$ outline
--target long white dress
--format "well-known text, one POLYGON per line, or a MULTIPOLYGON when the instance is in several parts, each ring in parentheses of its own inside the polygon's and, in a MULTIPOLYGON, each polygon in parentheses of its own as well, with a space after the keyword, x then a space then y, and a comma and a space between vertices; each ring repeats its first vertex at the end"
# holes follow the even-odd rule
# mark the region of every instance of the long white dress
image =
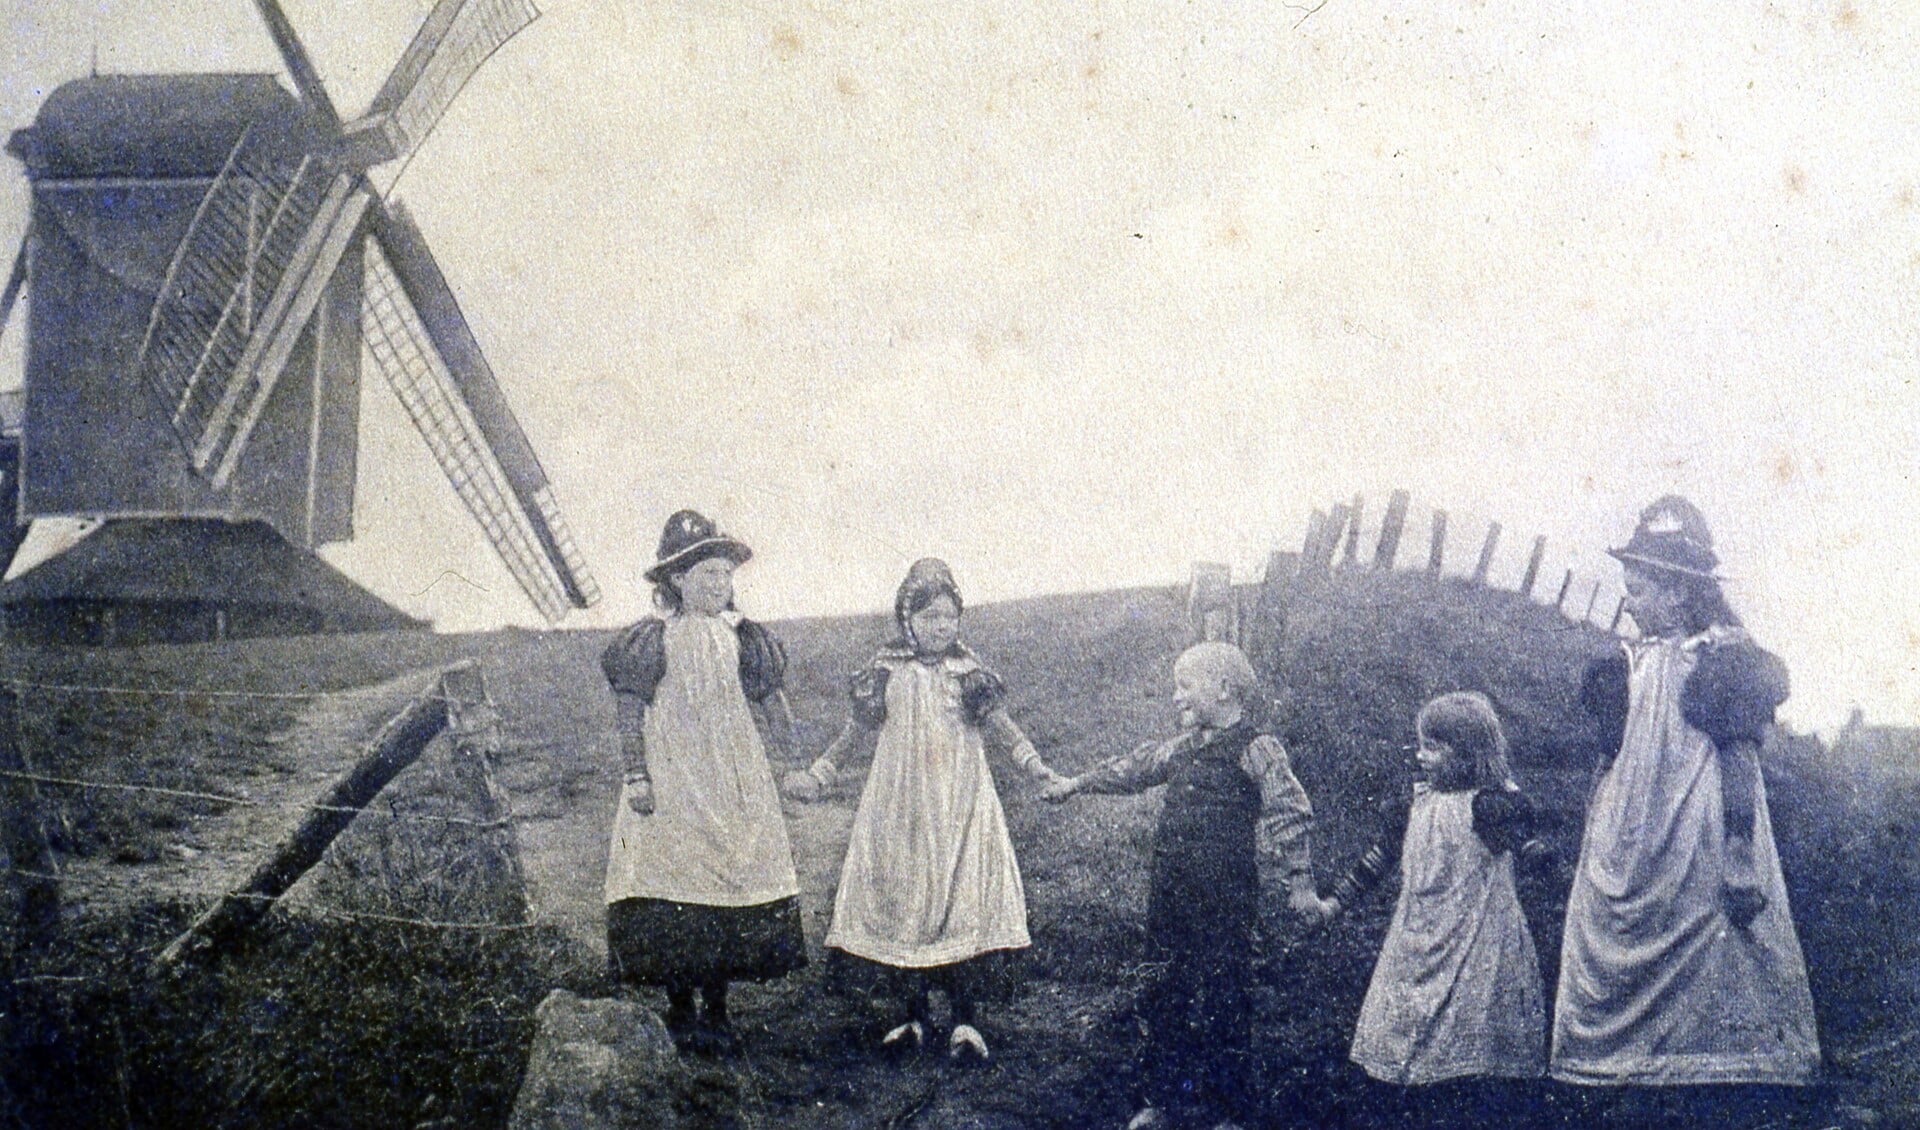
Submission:
POLYGON ((887 670, 886 715, 877 735, 875 753, 854 820, 825 945, 864 958, 896 967, 925 968, 957 962, 989 952, 1029 947, 1024 889, 1001 806, 990 773, 981 729, 966 720, 961 694, 962 678, 980 667, 971 655, 954 655, 928 664, 908 655, 885 652, 875 661, 887 670))
POLYGON ((1621 750, 1595 787, 1567 913, 1551 1057, 1551 1074, 1562 1081, 1595 1084, 1805 1083, 1815 1074, 1819 1057, 1813 1010, 1802 953, 1792 922, 1763 785, 1756 789, 1753 847, 1766 907, 1744 930, 1733 925, 1722 910, 1723 822, 1720 762, 1711 738, 1684 721, 1680 694, 1709 636, 1686 640, 1658 639, 1628 643, 1628 715, 1621 750))
POLYGON ((1535 1077, 1543 1074, 1545 1055, 1545 1008, 1536 950, 1515 891, 1512 852, 1492 853, 1473 828, 1474 790, 1436 791, 1416 783, 1401 856, 1402 889, 1356 1025, 1350 1057, 1373 1077, 1394 1084, 1423 1085, 1464 1076, 1535 1077))
POLYGON ((798 894, 798 883, 774 778, 741 685, 735 614, 715 616, 677 615, 666 619, 663 635, 666 665, 644 720, 644 736, 657 809, 645 817, 630 810, 623 786, 614 824, 605 887, 606 903, 640 897, 728 907, 753 906, 798 894))

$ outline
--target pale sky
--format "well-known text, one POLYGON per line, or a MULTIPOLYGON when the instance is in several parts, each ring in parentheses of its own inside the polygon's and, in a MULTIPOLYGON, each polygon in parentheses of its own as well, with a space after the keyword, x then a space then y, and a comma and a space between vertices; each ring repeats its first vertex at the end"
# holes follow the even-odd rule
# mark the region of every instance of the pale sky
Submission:
MULTIPOLYGON (((1789 721, 1829 729, 1857 702, 1875 720, 1920 723, 1916 341, 1920 315, 1920 7, 1901 3, 1560 4, 1331 0, 1315 13, 1284 3, 657 3, 554 0, 480 72, 394 187, 426 232, 549 473, 608 598, 567 625, 608 625, 638 616, 660 522, 681 505, 706 510, 760 553, 740 575, 742 608, 764 618, 881 609, 913 557, 946 556, 972 600, 1183 580, 1195 559, 1224 560, 1252 578, 1270 549, 1298 545, 1309 509, 1364 492, 1374 519, 1391 487, 1417 497, 1408 556, 1425 551, 1425 507, 1449 508, 1468 558, 1488 518, 1507 526, 1499 570, 1513 578, 1534 532, 1550 537, 1550 570, 1615 577, 1601 550, 1624 539, 1641 504, 1668 490, 1692 496, 1713 522, 1735 606, 1796 674, 1789 721)), ((450 630, 536 620, 370 369, 356 541, 324 555, 378 593, 450 630)), ((36 0, 0 16, 0 129, 28 125, 46 91, 97 64, 102 72, 280 69, 248 0, 36 0)), ((363 108, 429 5, 423 0, 285 0, 343 111, 363 108)), ((0 243, 10 255, 26 218, 24 178, 0 175, 0 243)), ((18 380, 19 316, 0 345, 1 381, 18 380)))

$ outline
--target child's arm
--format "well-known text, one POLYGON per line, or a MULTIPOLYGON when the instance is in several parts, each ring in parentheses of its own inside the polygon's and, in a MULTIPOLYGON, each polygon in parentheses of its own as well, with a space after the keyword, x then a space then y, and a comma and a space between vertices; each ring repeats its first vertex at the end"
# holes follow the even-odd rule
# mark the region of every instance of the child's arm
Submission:
POLYGON ((996 707, 982 720, 982 728, 989 740, 1007 753, 1024 772, 1043 786, 1050 789, 1065 782, 1065 778, 1047 765, 1032 743, 1003 707, 996 707))
POLYGON ((1272 736, 1262 735, 1249 744, 1241 765, 1258 786, 1261 794, 1261 813, 1255 834, 1260 855, 1283 874, 1291 909, 1297 914, 1323 920, 1332 914, 1315 891, 1311 861, 1312 803, 1292 771, 1285 748, 1272 736))
POLYGON ((1411 810, 1410 797, 1394 797, 1382 802, 1381 809, 1384 825, 1380 834, 1355 866, 1333 886, 1327 899, 1333 913, 1337 914, 1371 892, 1398 863, 1401 857, 1406 829, 1411 810))
POLYGON ((623 782, 626 787, 628 807, 638 815, 650 815, 656 808, 647 764, 644 734, 644 723, 647 701, 640 694, 615 691, 617 732, 624 771, 623 782))
POLYGON ((1137 793, 1164 783, 1168 778, 1169 765, 1185 734, 1176 738, 1144 742, 1132 750, 1078 776, 1061 778, 1048 786, 1043 794, 1045 799, 1058 804, 1082 792, 1116 795, 1137 793))
POLYGON ((806 768, 790 772, 783 781, 783 791, 790 797, 800 800, 815 800, 834 784, 839 772, 839 763, 853 745, 879 729, 886 720, 885 694, 889 677, 886 668, 873 666, 856 673, 849 681, 850 714, 846 724, 824 752, 806 768))

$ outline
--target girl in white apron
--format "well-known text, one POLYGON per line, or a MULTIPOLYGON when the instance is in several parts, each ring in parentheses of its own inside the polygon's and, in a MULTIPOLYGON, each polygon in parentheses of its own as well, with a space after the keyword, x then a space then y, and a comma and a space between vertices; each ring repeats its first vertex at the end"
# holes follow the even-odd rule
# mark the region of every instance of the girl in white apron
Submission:
POLYGON ((1627 547, 1610 551, 1624 565, 1629 607, 1642 636, 1592 668, 1581 693, 1585 705, 1601 720, 1608 757, 1597 774, 1567 913, 1549 1068, 1555 1079, 1582 1084, 1802 1084, 1811 1080, 1820 1060, 1806 969, 1789 909, 1758 760, 1759 744, 1787 692, 1785 668, 1751 642, 1722 596, 1706 521, 1687 500, 1668 495, 1646 508, 1627 547))
MULTIPOLYGON (((1504 734, 1491 702, 1482 694, 1461 692, 1441 696, 1424 705, 1416 720, 1417 760, 1425 778, 1414 785, 1410 801, 1395 806, 1388 831, 1329 897, 1336 911, 1367 893, 1398 858, 1402 881, 1400 895, 1358 1018, 1350 1057, 1372 1077, 1387 1083, 1422 1088, 1447 1081, 1479 1077, 1536 1078, 1545 1067, 1545 1009, 1536 949, 1518 900, 1513 876, 1516 856, 1537 854, 1531 806, 1511 777, 1504 734)), ((1432 1123, 1446 1114, 1411 1097, 1411 1112, 1432 1123)))
POLYGON ((929 988, 944 988, 955 1023, 948 1042, 951 1057, 984 1061, 990 1052, 975 1022, 975 996, 983 959, 1030 946, 1022 880, 984 751, 990 742, 1007 752, 1018 766, 1042 785, 1059 780, 1004 709, 1005 687, 959 639, 960 594, 945 563, 925 558, 914 565, 896 595, 897 643, 880 651, 851 681, 852 717, 837 739, 809 768, 789 776, 788 792, 802 799, 814 799, 837 778, 839 761, 858 740, 874 734, 876 752, 856 811, 825 946, 901 975, 906 998, 903 1019, 882 1041, 888 1047, 918 1051, 931 1026, 929 988))
POLYGON ((614 694, 625 776, 613 829, 605 889, 610 960, 617 980, 666 988, 669 1001, 667 1023, 680 1045, 696 1052, 729 1053, 737 1047, 726 1004, 729 980, 774 978, 805 965, 797 880, 775 783, 752 709, 757 706, 782 736, 789 727, 782 685, 786 657, 776 637, 732 608, 732 571, 752 553, 694 511, 681 511, 668 520, 655 566, 648 571, 659 613, 625 629, 605 651, 602 667, 614 694))

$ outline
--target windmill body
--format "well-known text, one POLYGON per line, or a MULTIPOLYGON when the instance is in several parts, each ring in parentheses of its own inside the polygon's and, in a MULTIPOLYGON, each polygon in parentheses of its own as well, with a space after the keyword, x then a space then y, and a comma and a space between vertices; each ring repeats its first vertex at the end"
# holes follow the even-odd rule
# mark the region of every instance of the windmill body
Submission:
MULTIPOLYGON (((259 560, 264 530, 291 554, 352 537, 363 358, 398 398, 448 480, 533 604, 551 620, 598 597, 543 471, 421 231, 402 206, 374 188, 369 169, 409 158, 474 69, 537 14, 527 0, 439 0, 365 115, 343 122, 276 0, 255 0, 297 89, 288 92, 273 75, 90 76, 59 87, 8 144, 33 188, 30 229, 0 301, 0 332, 23 288, 28 297, 25 419, 0 441, 0 473, 18 505, 11 531, 0 520, 0 555, 9 560, 33 518, 76 517, 118 523, 113 561, 139 561, 151 545, 150 571, 206 575, 167 554, 195 553, 178 523, 237 547, 222 560, 259 560)), ((79 600, 99 616, 99 591, 63 597, 30 572, 0 589, 11 622, 45 622, 48 600, 79 600), (39 612, 23 617, 17 607, 30 594, 39 612)), ((337 617, 248 614, 248 623, 333 623, 337 617)), ((308 589, 319 572, 291 567, 261 571, 308 589)), ((113 569, 69 567, 60 576, 103 578, 113 569)), ((214 593, 212 625, 232 622, 214 593)))
POLYGON ((316 145, 321 128, 271 76, 261 75, 98 76, 64 84, 45 101, 32 127, 14 133, 8 148, 27 167, 33 209, 26 249, 30 278, 19 516, 103 519, 168 516, 264 521, 289 542, 306 550, 351 537, 361 353, 359 274, 340 270, 295 347, 235 472, 220 486, 197 472, 169 417, 168 405, 147 390, 140 373, 141 347, 176 254, 210 188, 244 134, 295 154, 316 145))

